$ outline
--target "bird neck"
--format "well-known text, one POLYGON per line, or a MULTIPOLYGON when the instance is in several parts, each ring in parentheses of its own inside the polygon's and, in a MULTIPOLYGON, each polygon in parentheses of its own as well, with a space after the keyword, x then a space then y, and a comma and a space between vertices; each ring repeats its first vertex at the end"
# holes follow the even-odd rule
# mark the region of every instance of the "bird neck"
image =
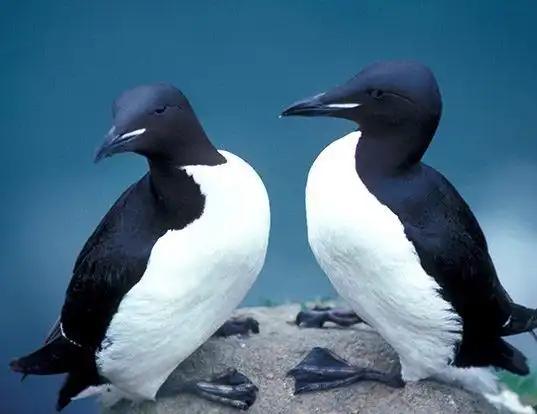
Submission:
POLYGON ((184 169, 176 166, 170 163, 162 163, 156 162, 149 160, 149 175, 151 191, 157 202, 170 212, 186 211, 202 209, 205 198, 201 192, 200 187, 195 181, 193 177, 187 173, 184 169))
POLYGON ((200 123, 195 119, 185 125, 182 125, 180 131, 175 131, 163 139, 163 145, 161 145, 151 153, 145 154, 151 165, 160 165, 166 167, 183 167, 193 165, 202 165, 213 166, 223 164, 227 161, 212 143, 200 123))
POLYGON ((435 130, 431 133, 421 126, 407 125, 379 125, 361 124, 360 129, 362 133, 355 150, 355 159, 356 169, 361 178, 377 178, 397 175, 407 170, 420 162, 432 139, 435 130))

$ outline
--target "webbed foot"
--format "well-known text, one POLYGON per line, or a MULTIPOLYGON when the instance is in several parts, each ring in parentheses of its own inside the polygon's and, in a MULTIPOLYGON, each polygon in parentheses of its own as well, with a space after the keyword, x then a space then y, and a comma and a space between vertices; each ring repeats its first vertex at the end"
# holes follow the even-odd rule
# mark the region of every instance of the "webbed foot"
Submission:
POLYGON ((372 381, 381 382, 391 387, 400 388, 404 386, 399 365, 395 364, 393 368, 388 372, 383 372, 368 368, 352 366, 346 361, 327 349, 319 347, 314 347, 302 361, 294 368, 286 374, 295 378, 295 389, 294 394, 324 390, 341 387, 364 381, 372 381))
POLYGON ((215 337, 228 337, 234 335, 247 335, 251 332, 257 334, 259 333, 259 322, 251 317, 234 317, 225 322, 213 335, 215 337))
POLYGON ((367 323, 353 311, 340 308, 333 308, 329 306, 316 305, 312 309, 302 310, 296 315, 295 324, 311 328, 322 328, 324 323, 329 321, 341 326, 347 327, 359 323, 367 323))
POLYGON ((258 387, 254 384, 244 375, 239 372, 235 369, 230 369, 229 371, 208 381, 203 380, 191 382, 184 385, 183 392, 187 392, 212 402, 241 410, 247 410, 253 405, 257 397, 258 387))

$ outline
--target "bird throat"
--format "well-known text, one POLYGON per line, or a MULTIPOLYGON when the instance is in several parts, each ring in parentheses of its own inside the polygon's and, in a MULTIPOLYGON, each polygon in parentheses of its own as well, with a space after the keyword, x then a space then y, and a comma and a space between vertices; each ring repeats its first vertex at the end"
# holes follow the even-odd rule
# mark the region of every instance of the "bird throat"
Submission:
POLYGON ((357 173, 360 175, 361 179, 365 181, 398 176, 419 163, 430 143, 430 139, 424 139, 419 135, 423 132, 417 128, 405 127, 401 125, 400 127, 396 126, 382 128, 360 127, 362 133, 355 150, 355 165, 357 173))

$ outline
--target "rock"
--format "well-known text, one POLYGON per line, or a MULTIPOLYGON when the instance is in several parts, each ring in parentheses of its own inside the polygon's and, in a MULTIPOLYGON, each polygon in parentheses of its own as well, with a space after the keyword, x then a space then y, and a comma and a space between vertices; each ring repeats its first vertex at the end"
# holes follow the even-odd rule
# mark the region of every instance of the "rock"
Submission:
MULTIPOLYGON (((286 372, 300 362, 313 346, 327 347, 353 364, 365 364, 384 370, 396 357, 392 349, 368 326, 361 324, 348 328, 337 328, 329 324, 323 329, 299 328, 287 322, 293 321, 300 308, 297 304, 286 306, 238 309, 235 314, 251 316, 258 319, 261 333, 247 337, 212 338, 176 369, 164 385, 162 391, 171 390, 187 379, 200 379, 222 372, 228 367, 235 367, 253 381, 259 388, 257 400, 247 413, 252 414, 385 414, 403 414, 498 413, 484 399, 456 388, 429 381, 406 385, 403 389, 395 390, 374 382, 366 382, 343 388, 293 396, 294 379, 286 376, 286 372)), ((177 394, 173 397, 157 398, 157 402, 146 402, 136 405, 123 401, 110 408, 102 408, 101 414, 236 414, 241 412, 220 406, 191 395, 177 394)))

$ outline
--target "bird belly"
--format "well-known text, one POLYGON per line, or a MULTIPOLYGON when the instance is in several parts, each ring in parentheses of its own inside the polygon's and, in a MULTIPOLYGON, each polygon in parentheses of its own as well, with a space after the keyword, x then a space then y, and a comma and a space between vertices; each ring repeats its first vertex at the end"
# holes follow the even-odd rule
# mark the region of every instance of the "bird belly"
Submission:
POLYGON ((226 320, 243 299, 259 272, 242 264, 221 263, 209 267, 204 274, 197 273, 196 279, 185 280, 184 274, 177 269, 166 272, 170 277, 165 281, 158 275, 161 284, 149 286, 149 279, 136 285, 122 303, 109 328, 107 335, 97 359, 102 375, 119 388, 129 394, 140 399, 154 399, 156 392, 174 369, 208 339, 226 320))
POLYGON ((211 172, 200 168, 199 182, 207 197, 203 216, 180 231, 171 230, 158 240, 152 250, 146 271, 140 281, 125 296, 112 320, 96 361, 102 375, 122 391, 140 399, 154 399, 158 390, 173 370, 207 340, 227 319, 244 298, 263 267, 267 249, 270 223, 269 203, 263 184, 250 169, 245 176, 231 177, 234 186, 226 186, 226 170, 211 172))
POLYGON ((328 146, 314 163, 309 173, 306 191, 306 207, 308 238, 310 246, 319 265, 327 275, 339 295, 395 349, 401 361, 403 377, 406 381, 420 380, 442 370, 453 358, 455 345, 459 340, 461 326, 449 303, 440 296, 437 283, 422 268, 412 243, 406 238, 403 227, 396 215, 378 201, 365 187, 354 170, 354 150, 357 139, 348 140, 348 136, 328 146))

